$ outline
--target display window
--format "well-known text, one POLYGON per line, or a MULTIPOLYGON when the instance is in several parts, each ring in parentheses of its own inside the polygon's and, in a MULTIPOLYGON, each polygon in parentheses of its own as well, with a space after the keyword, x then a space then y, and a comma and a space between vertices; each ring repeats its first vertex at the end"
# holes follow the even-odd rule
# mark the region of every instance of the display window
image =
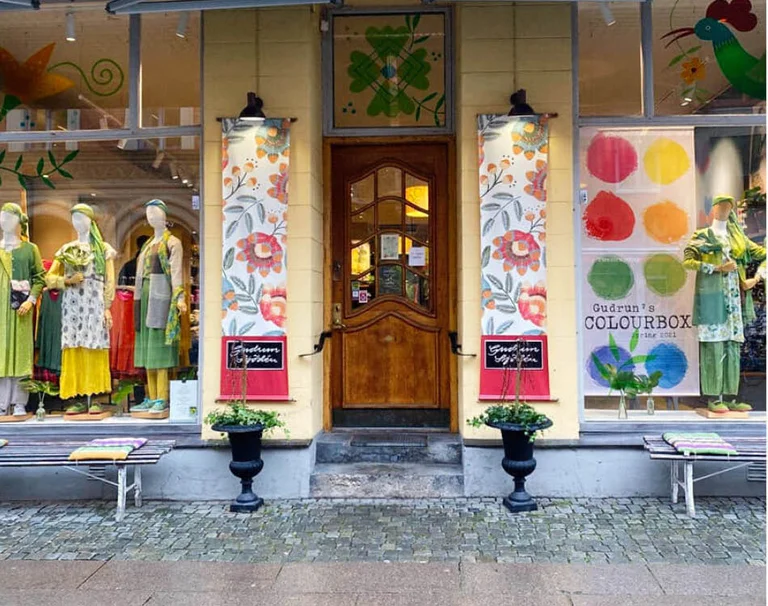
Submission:
POLYGON ((198 387, 200 304, 200 14, 152 15, 140 18, 114 17, 92 6, 44 8, 34 13, 14 12, 0 24, 0 366, 0 421, 23 428, 62 424, 153 424, 200 423, 198 387), (128 56, 138 56, 140 61, 129 64, 128 56))

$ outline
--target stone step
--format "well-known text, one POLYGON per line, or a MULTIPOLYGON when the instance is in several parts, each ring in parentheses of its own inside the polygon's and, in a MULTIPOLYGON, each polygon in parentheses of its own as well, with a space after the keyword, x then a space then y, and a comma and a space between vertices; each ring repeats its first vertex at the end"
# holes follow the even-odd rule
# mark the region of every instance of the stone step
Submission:
POLYGON ((399 463, 460 464, 462 459, 461 439, 457 434, 440 433, 406 432, 396 429, 391 431, 331 432, 319 435, 316 440, 316 463, 399 463))
POLYGON ((412 463, 361 463, 329 464, 317 464, 310 478, 310 496, 318 498, 400 498, 455 497, 464 496, 463 467, 457 464, 447 465, 412 463))

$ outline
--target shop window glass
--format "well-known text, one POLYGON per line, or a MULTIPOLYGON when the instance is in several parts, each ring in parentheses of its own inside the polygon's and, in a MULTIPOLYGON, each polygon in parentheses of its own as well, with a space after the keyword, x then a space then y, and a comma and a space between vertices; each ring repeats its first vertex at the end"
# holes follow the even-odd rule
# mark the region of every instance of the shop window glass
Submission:
MULTIPOLYGON (((717 396, 702 388, 701 378, 710 380, 715 369, 707 365, 699 341, 708 339, 692 321, 697 274, 685 252, 696 230, 709 226, 714 218, 713 201, 719 195, 733 196, 738 203, 735 216, 746 235, 755 245, 744 277, 748 280, 761 273, 765 242, 766 137, 764 127, 704 127, 698 128, 620 129, 581 129, 581 266, 580 287, 582 307, 581 330, 586 418, 590 420, 617 420, 621 381, 610 386, 611 366, 641 377, 660 371, 660 381, 654 392, 654 416, 647 415, 647 395, 627 393, 630 421, 669 419, 668 413, 681 420, 699 420, 717 396)), ((721 385, 725 402, 747 403, 754 409, 748 416, 752 419, 765 417, 766 338, 765 287, 763 279, 752 290, 754 314, 745 312, 745 295, 736 290, 733 316, 743 323, 743 343, 738 343, 733 363, 739 374, 738 388, 721 385)))
POLYGON ((633 115, 642 114, 640 18, 639 2, 578 2, 579 78, 579 113, 583 116, 633 115))
MULTIPOLYGON (((20 377, 32 371, 33 378, 60 386, 61 395, 44 397, 45 423, 66 425, 79 413, 84 422, 93 424, 198 422, 196 370, 199 362, 200 282, 199 138, 189 150, 178 139, 87 142, 0 144, 0 200, 18 203, 29 217, 29 240, 38 248, 44 271, 30 278, 30 290, 42 288, 24 331, 17 331, 17 349, 27 351, 33 367, 26 369, 21 355, 15 362, 20 377), (105 254, 93 253, 97 245, 87 223, 98 225, 104 244, 105 254), (133 307, 135 290, 139 289, 139 333, 134 332, 133 307), (111 298, 112 330, 105 330, 103 308, 111 298), (88 243, 84 251, 67 245, 82 239, 88 243), (77 368, 75 383, 66 370, 77 368), (164 201, 147 208, 144 204, 154 199, 164 201), (185 305, 170 305, 169 297, 185 305)), ((17 320, 11 308, 7 274, 0 273, 0 295, 7 309, 0 308, 0 327, 17 320)), ((33 393, 25 407, 17 408, 14 399, 4 413, 35 414, 39 400, 33 393)), ((0 237, 11 242, 13 253, 19 248, 12 241, 17 231, 13 223, 0 237)), ((8 225, 0 211, 0 228, 8 225)), ((38 425, 33 415, 25 424, 38 425)), ((20 297, 28 298, 23 283, 20 297)))
MULTIPOLYGON (((166 13, 152 13, 141 16, 141 42, 143 125, 148 127, 165 126, 186 126, 200 124, 200 14, 196 12, 166 13)), ((185 140, 187 146, 193 141, 185 140)))
POLYGON ((128 98, 129 17, 108 15, 103 9, 89 10, 73 8, 70 13, 63 6, 32 11, 4 12, 0 24, 0 131, 76 130, 81 129, 119 128, 124 127, 128 98))
POLYGON ((729 3, 718 0, 703 2, 699 0, 653 0, 653 24, 654 88, 657 114, 685 114, 764 113, 766 92, 766 30, 765 26, 766 6, 764 2, 729 3))

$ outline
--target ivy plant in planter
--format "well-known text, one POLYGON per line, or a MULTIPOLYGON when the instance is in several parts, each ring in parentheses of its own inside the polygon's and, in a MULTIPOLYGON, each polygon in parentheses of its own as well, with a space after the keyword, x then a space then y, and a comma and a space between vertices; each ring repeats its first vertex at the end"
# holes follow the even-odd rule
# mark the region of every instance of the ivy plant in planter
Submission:
POLYGON ((213 430, 227 434, 231 446, 232 460, 229 465, 230 472, 241 480, 241 494, 230 504, 230 512, 253 512, 263 505, 263 499, 254 494, 252 489, 253 479, 263 468, 264 463, 261 458, 262 434, 281 427, 287 436, 285 425, 278 412, 251 409, 243 402, 235 402, 222 409, 215 410, 206 417, 206 421, 213 430))
POLYGON ((521 347, 518 347, 517 368, 506 367, 500 403, 489 407, 480 415, 468 420, 469 424, 474 427, 488 426, 501 430, 504 452, 501 468, 514 479, 514 490, 502 502, 512 512, 533 511, 537 509, 536 501, 525 489, 526 477, 533 473, 537 464, 533 455, 534 443, 537 434, 553 425, 552 421, 545 415, 538 412, 530 406, 520 401, 520 392, 522 369, 521 347), (506 403, 506 387, 509 383, 507 374, 516 370, 516 379, 515 400, 511 403, 506 403))

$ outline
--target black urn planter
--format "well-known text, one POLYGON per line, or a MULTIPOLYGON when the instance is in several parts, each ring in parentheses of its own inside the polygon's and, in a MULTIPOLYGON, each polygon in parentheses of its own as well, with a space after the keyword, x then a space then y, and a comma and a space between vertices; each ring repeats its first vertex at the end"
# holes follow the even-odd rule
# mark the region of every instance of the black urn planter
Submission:
POLYGON ((241 480, 242 489, 241 493, 230 505, 230 512, 255 512, 264 504, 263 499, 254 494, 252 489, 253 479, 263 468, 264 464, 261 458, 261 445, 263 429, 262 424, 244 426, 216 424, 212 426, 212 430, 227 433, 231 447, 232 457, 229 467, 231 473, 241 480))
POLYGON ((552 426, 552 420, 548 420, 537 425, 525 427, 519 424, 499 422, 492 422, 486 424, 501 431, 504 450, 504 457, 502 461, 502 466, 505 472, 514 478, 514 489, 503 501, 504 505, 512 512, 519 512, 536 511, 537 503, 525 489, 526 478, 535 470, 537 464, 533 454, 534 444, 528 435, 552 426))

